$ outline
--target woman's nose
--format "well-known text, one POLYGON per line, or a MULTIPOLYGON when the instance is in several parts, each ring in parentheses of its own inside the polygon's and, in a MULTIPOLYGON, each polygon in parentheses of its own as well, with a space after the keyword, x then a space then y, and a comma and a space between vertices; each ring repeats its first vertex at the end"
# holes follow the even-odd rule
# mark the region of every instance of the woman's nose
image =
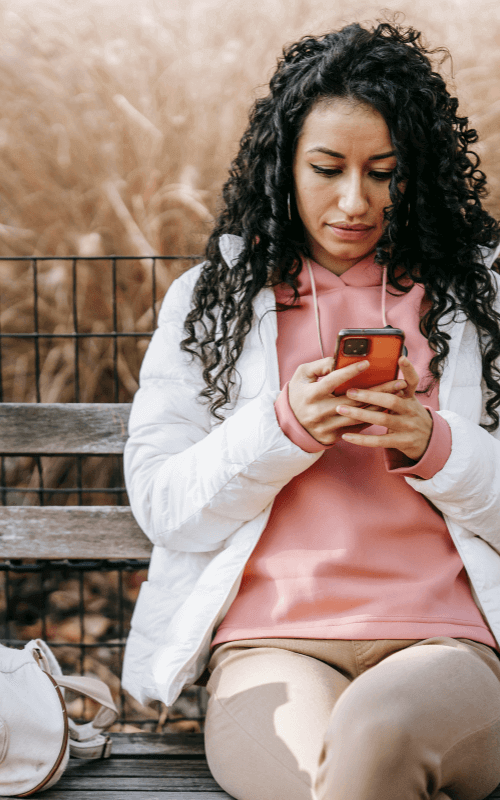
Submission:
POLYGON ((369 205, 367 196, 363 185, 363 181, 357 176, 346 177, 341 189, 341 194, 339 198, 338 203, 340 210, 352 218, 362 216, 368 209, 369 205))

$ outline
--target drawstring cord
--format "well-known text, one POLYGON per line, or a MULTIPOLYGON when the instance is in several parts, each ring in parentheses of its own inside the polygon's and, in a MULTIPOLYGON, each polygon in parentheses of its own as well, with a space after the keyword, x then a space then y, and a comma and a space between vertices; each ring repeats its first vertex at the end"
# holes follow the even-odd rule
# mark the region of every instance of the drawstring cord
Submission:
MULTIPOLYGON (((306 263, 310 278, 312 290, 315 316, 318 338, 321 355, 322 359, 325 357, 321 334, 320 323, 319 307, 317 299, 317 294, 315 280, 312 268, 309 259, 306 259, 306 263)), ((381 305, 382 321, 383 327, 389 327, 386 318, 386 298, 387 276, 387 269, 384 265, 382 275, 382 290, 381 305)))
POLYGON ((384 328, 388 326, 386 318, 386 297, 387 275, 387 267, 385 266, 383 267, 382 282, 382 323, 384 328))
POLYGON ((317 330, 319 345, 320 347, 321 357, 325 358, 323 345, 322 340, 320 327, 319 308, 318 304, 315 280, 309 258, 306 262, 311 282, 313 297, 314 308, 317 330))

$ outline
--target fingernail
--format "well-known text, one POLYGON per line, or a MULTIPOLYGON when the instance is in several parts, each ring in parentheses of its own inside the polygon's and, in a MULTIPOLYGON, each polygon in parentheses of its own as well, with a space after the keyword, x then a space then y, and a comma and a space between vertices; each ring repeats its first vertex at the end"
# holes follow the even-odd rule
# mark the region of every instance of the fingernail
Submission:
POLYGON ((353 388, 352 389, 348 389, 346 393, 348 397, 356 397, 358 394, 358 390, 353 388))
POLYGON ((341 415, 344 414, 348 414, 349 412, 349 411, 346 407, 342 406, 338 406, 337 408, 336 406, 336 412, 341 415))
POLYGON ((407 387, 407 385, 406 381, 400 380, 398 381, 397 381, 395 385, 395 389, 398 390, 403 389, 407 387))
POLYGON ((358 362, 357 367, 358 365, 358 369, 363 369, 370 364, 368 360, 364 360, 360 362, 358 362))

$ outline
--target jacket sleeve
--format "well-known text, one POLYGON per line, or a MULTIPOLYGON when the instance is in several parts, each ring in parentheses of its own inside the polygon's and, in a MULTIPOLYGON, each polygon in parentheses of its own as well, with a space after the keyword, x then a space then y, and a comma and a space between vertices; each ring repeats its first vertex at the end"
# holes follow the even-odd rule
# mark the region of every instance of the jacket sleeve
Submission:
POLYGON ((204 386, 198 363, 180 350, 179 343, 184 338, 183 325, 189 307, 193 277, 188 273, 173 283, 163 303, 159 318, 159 326, 153 337, 141 368, 140 387, 134 399, 129 424, 129 436, 124 455, 125 480, 133 513, 142 529, 155 544, 182 551, 211 551, 220 548, 231 534, 266 508, 283 486, 317 460, 322 453, 306 453, 288 439, 278 425, 274 408, 278 391, 267 391, 241 405, 222 423, 212 428, 207 406, 198 400, 199 391, 204 386))
POLYGON ((444 467, 429 480, 407 477, 406 480, 415 490, 420 492, 444 514, 473 534, 483 538, 500 553, 500 431, 491 434, 473 422, 452 411, 444 410, 438 412, 449 424, 452 437, 452 446, 451 453, 444 467))
MULTIPOLYGON (((500 426, 492 434, 462 415, 450 410, 442 410, 438 412, 450 425, 452 440, 451 453, 443 468, 428 480, 406 477, 406 481, 429 500, 444 514, 470 533, 483 539, 500 553, 500 426)), ((485 408, 488 392, 483 379, 481 385, 483 401, 481 421, 489 421, 485 408)), ((476 368, 480 371, 475 358, 480 358, 478 344, 475 357, 467 363, 466 369, 471 374, 476 368)), ((496 310, 500 312, 500 275, 492 273, 497 288, 496 310)))

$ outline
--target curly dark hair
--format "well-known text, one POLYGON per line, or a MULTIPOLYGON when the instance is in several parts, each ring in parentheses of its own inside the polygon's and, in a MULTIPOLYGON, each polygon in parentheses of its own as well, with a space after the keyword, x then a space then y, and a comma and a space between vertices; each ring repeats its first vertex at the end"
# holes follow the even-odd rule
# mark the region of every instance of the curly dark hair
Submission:
POLYGON ((419 326, 435 353, 428 368, 434 381, 439 379, 449 348, 449 335, 440 326, 444 317, 462 311, 479 332, 483 376, 488 392, 486 411, 491 422, 483 427, 494 431, 499 425, 500 383, 495 361, 500 354, 500 317, 493 305, 497 293, 493 274, 484 262, 481 247, 492 247, 500 237, 500 225, 482 208, 481 199, 486 193, 486 179, 471 145, 477 141, 477 132, 468 126, 468 119, 457 114, 458 100, 450 95, 442 77, 434 71, 429 57, 440 51, 426 50, 420 31, 383 21, 370 30, 356 23, 322 36, 304 38, 285 49, 270 83, 270 93, 255 103, 223 191, 223 205, 207 245, 205 262, 193 291, 192 306, 186 318, 182 349, 201 361, 206 386, 201 394, 215 417, 221 419, 221 409, 233 402, 238 386, 237 362, 254 317, 253 300, 262 287, 286 283, 291 287, 297 300, 297 277, 301 269, 303 255, 309 255, 302 225, 292 204, 292 215, 288 213, 287 196, 293 197, 292 162, 305 119, 316 104, 336 97, 373 107, 381 114, 389 129, 398 163, 390 182, 391 206, 385 210, 386 227, 376 249, 376 262, 387 266, 388 279, 396 291, 407 292, 415 282, 424 286, 428 304, 419 326), (218 238, 226 232, 243 238, 243 251, 232 269, 221 256, 218 238))

